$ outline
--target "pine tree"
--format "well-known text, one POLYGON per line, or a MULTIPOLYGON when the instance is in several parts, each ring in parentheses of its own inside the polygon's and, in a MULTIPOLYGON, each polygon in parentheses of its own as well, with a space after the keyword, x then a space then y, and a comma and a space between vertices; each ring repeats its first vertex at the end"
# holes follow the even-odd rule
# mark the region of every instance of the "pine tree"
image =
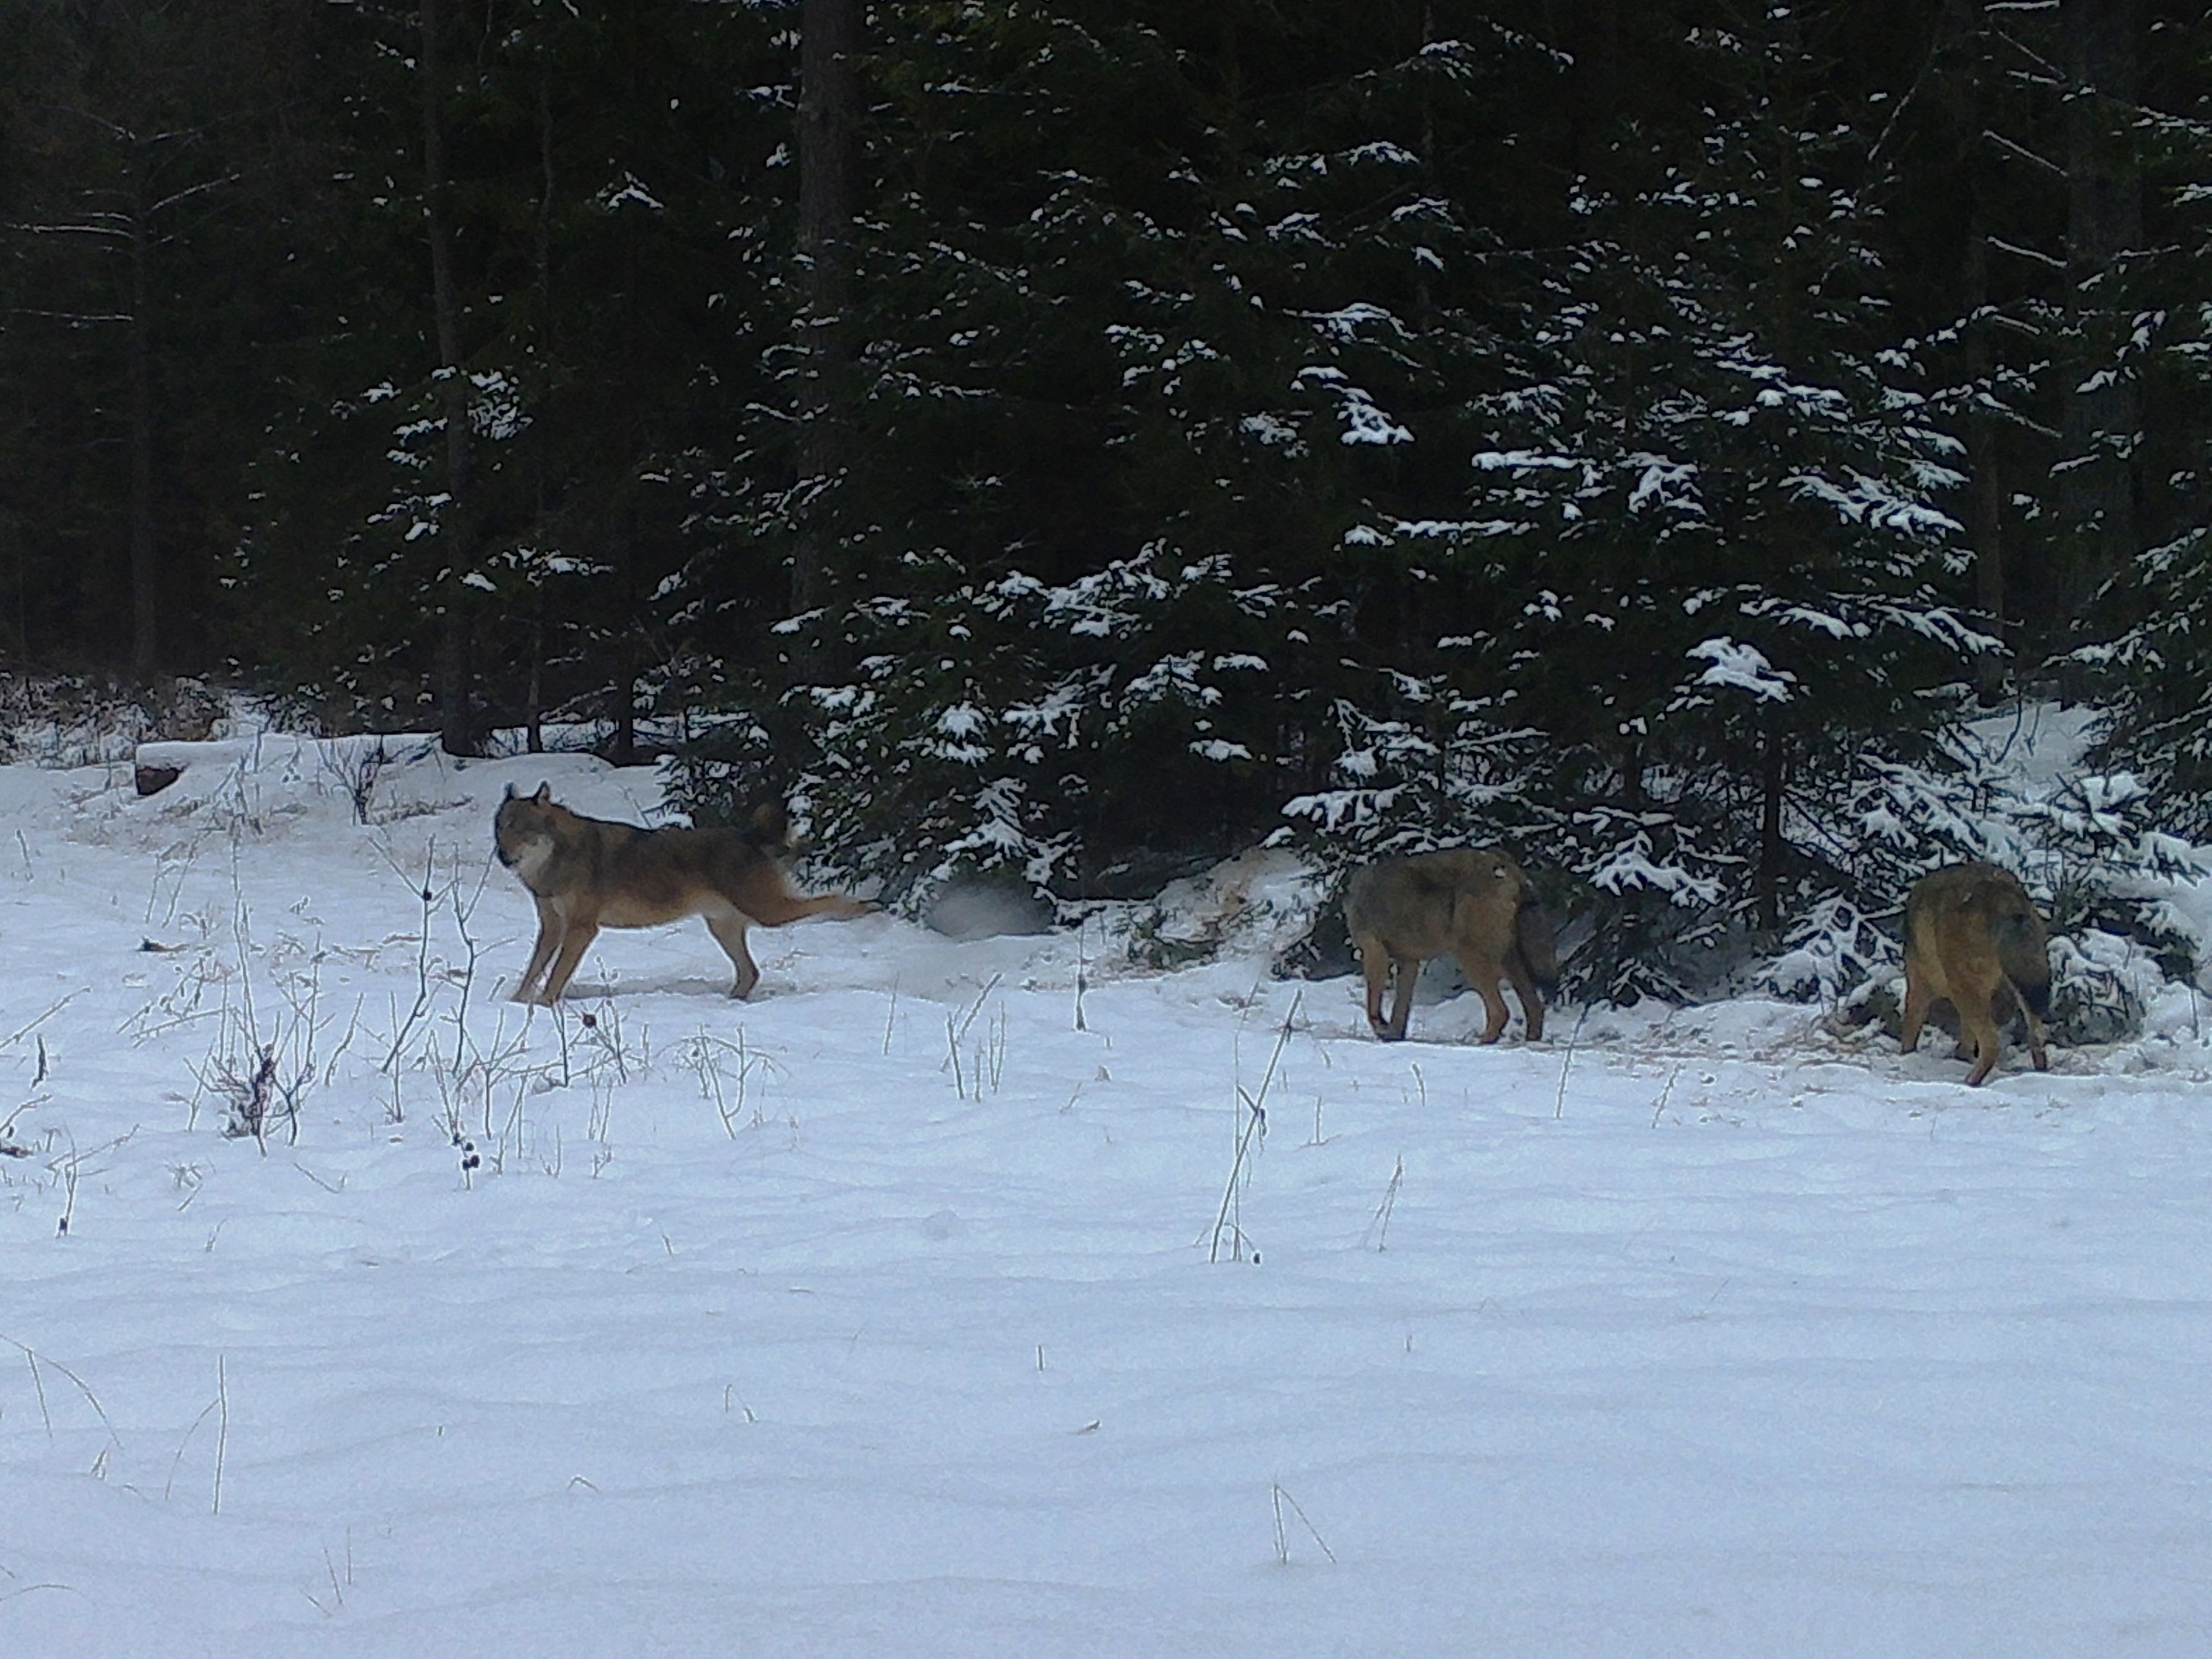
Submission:
POLYGON ((2203 435, 2212 420, 2212 314, 2203 301, 2212 269, 2212 29, 2200 15, 2154 33, 2160 51, 2148 82, 2164 106, 2146 106, 2136 124, 2151 228, 2130 286, 2136 306, 2111 371, 2136 381, 2147 418, 2142 473, 2151 483, 2142 507, 2146 547, 2112 584, 2111 610, 2123 623, 2111 645, 2088 645, 2076 653, 2112 689, 2114 717, 2102 755, 2109 765, 2140 768, 2166 827, 2200 840, 2212 830, 2212 471, 2203 435))
POLYGON ((143 679, 205 656, 212 554, 237 506, 236 435, 264 416, 268 398, 254 368, 282 327, 282 246, 264 213, 270 182, 283 164, 281 121, 295 51, 292 7, 283 0, 216 0, 192 8, 104 0, 83 6, 22 3, 9 10, 7 65, 0 73, 0 376, 20 401, 0 446, 0 495, 13 502, 9 575, 14 647, 52 664, 89 652, 143 679))
POLYGON ((1550 319, 1525 340, 1517 382, 1476 400, 1487 428, 1457 520, 1439 540, 1465 586, 1488 597, 1487 613, 1449 644, 1450 703, 1475 743, 1468 804, 1498 829, 1528 837, 1598 890, 1607 922, 1583 971, 1613 994, 1688 989, 1703 954, 1747 924, 1770 933, 1820 890, 1874 885, 1846 811, 1863 753, 1909 751, 1942 706, 1928 694, 1961 678, 1986 641, 1954 608, 1956 526, 1937 503, 1956 483, 1955 448, 1911 389, 1911 366, 1883 351, 1881 287, 1870 211, 1856 191, 1864 174, 1864 112, 1836 109, 1818 72, 1820 49, 1788 11, 1755 8, 1680 41, 1707 107, 1692 143, 1632 132, 1613 161, 1619 188, 1574 198, 1584 228, 1569 255, 1541 273, 1550 319), (1500 787, 1495 762, 1534 751, 1529 769, 1500 787))
MULTIPOLYGON (((628 753, 657 690, 738 635, 722 607, 683 588, 686 569, 733 562, 717 522, 736 412, 766 390, 756 359, 781 305, 748 254, 781 204, 747 188, 778 145, 789 58, 768 18, 745 7, 602 12, 541 3, 480 53, 447 56, 452 79, 435 104, 445 128, 451 341, 444 340, 427 234, 421 69, 408 52, 415 14, 359 9, 325 21, 323 59, 351 95, 317 137, 335 182, 319 289, 342 297, 301 365, 294 412, 256 471, 261 499, 234 573, 245 628, 264 640, 282 676, 322 696, 345 717, 416 726, 429 711, 467 733, 489 719, 535 729, 548 708, 606 720, 615 750, 628 753), (466 436, 467 500, 453 489, 455 431, 466 436)), ((726 602, 738 581, 704 584, 726 602)))
MULTIPOLYGON (((868 233, 855 254, 866 382, 859 447, 869 462, 840 481, 847 562, 862 583, 843 639, 799 654, 855 665, 851 676, 802 690, 835 775, 816 779, 833 842, 908 872, 994 862, 1079 889, 1145 849, 1226 850, 1324 774, 1335 705, 1367 687, 1364 637, 1423 603, 1377 550, 1378 526, 1419 525, 1450 489, 1448 451, 1413 442, 1464 419, 1456 380, 1492 345, 1482 305, 1497 239, 1452 204, 1481 196, 1470 155, 1498 165, 1498 91, 1541 52, 1487 25, 1474 41, 1441 39, 1425 4, 1284 12, 1237 4, 1139 7, 1054 3, 883 10, 868 233)), ((721 757, 740 793, 769 769, 764 728, 721 757)))

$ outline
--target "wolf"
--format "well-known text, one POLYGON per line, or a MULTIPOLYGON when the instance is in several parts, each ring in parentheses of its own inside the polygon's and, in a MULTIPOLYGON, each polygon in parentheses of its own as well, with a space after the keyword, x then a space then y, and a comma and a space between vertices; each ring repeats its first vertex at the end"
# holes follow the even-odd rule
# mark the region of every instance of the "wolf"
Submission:
POLYGON ((1406 1035, 1414 982, 1425 959, 1451 953, 1485 1004, 1488 1018, 1480 1042, 1496 1043, 1510 1018, 1498 981, 1510 979, 1522 1004, 1528 1041, 1542 1038, 1545 992, 1555 988, 1559 969, 1553 926, 1521 866, 1501 850, 1463 848, 1378 861, 1356 871, 1346 888, 1344 915, 1364 974, 1367 1018, 1377 1038, 1396 1042, 1406 1035), (1397 985, 1395 1009, 1387 1024, 1382 1016, 1383 997, 1395 969, 1397 985))
POLYGON ((802 897, 793 893, 777 856, 793 845, 788 816, 780 805, 763 805, 746 829, 644 828, 582 816, 553 801, 548 783, 529 796, 518 795, 510 783, 495 817, 495 850, 499 861, 517 874, 535 900, 540 926, 532 954, 512 1000, 550 1006, 562 995, 587 946, 603 927, 644 928, 701 915, 736 969, 732 997, 749 998, 761 975, 745 945, 748 926, 781 926, 811 915, 858 917, 876 907, 844 893, 802 897))
POLYGON ((1981 1084, 1995 1066, 2002 1046, 1998 1022, 2010 1014, 2004 999, 2017 1002, 2025 1017, 2033 1064, 2039 1072, 2049 1069, 2042 1020, 2048 1012, 2050 981, 2047 925, 2015 877, 1991 864, 1971 862, 1939 870, 1914 885, 1905 908, 1905 992, 1900 1040, 1901 1052, 1913 1051, 1931 1003, 1949 1000, 1958 1012, 1961 1031, 1959 1054, 1965 1056, 1971 1038, 1976 1062, 1965 1080, 1970 1086, 1981 1084))

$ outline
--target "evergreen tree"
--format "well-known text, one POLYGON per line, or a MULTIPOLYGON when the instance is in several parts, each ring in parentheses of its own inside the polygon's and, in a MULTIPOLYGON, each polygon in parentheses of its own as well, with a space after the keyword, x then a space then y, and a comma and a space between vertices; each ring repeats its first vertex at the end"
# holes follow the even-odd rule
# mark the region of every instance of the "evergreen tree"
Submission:
POLYGON ((2202 16, 2156 32, 2160 52, 2148 86, 2165 107, 2146 106, 2137 125, 2153 234, 2130 285, 2141 298, 2112 370, 2136 380, 2146 414, 2144 522, 2150 543, 2112 586, 2125 624, 2110 646, 2091 645, 2077 653, 2112 690, 2114 718, 2104 753, 2108 763, 2141 768, 2166 825, 2201 840, 2212 830, 2212 462, 2205 438, 2212 416, 2212 308, 2202 298, 2212 288, 2212 29, 2202 16))
MULTIPOLYGON (((1463 407, 1452 380, 1492 345, 1480 301, 1496 239, 1455 206, 1499 160, 1498 89, 1540 52, 1491 26, 1472 41, 1438 38, 1425 5, 1308 9, 1060 4, 884 10, 869 232, 856 255, 864 336, 860 447, 870 465, 842 480, 848 562, 866 583, 844 639, 801 654, 856 665, 851 678, 804 690, 838 775, 820 780, 834 842, 912 872, 958 861, 1011 864, 1079 889, 1145 848, 1226 848, 1322 773, 1331 708, 1371 619, 1405 609, 1364 526, 1425 519, 1446 487, 1443 454, 1404 461, 1415 422, 1442 432, 1463 407)), ((765 759, 724 757, 738 781, 757 778, 765 759)))
POLYGON ((282 239, 265 216, 296 60, 297 0, 218 0, 189 8, 124 0, 67 6, 23 0, 8 11, 8 64, 0 85, 0 379, 21 402, 0 448, 1 536, 12 542, 10 631, 15 649, 53 664, 88 651, 144 678, 205 653, 212 557, 238 502, 234 446, 268 408, 256 357, 282 329, 282 239))
POLYGON ((782 138, 787 56, 765 14, 744 7, 607 10, 538 3, 479 52, 445 58, 453 75, 435 105, 445 129, 451 342, 443 341, 424 191, 425 114, 409 45, 414 14, 356 9, 331 22, 319 44, 326 64, 356 88, 338 121, 319 135, 337 186, 321 283, 343 299, 301 368, 295 410, 257 471, 261 503, 233 573, 248 629, 270 641, 279 672, 349 718, 419 726, 441 674, 437 641, 465 647, 441 700, 463 704, 462 734, 486 719, 532 726, 548 707, 605 717, 623 752, 658 686, 736 633, 714 605, 683 607, 679 573, 725 545, 713 526, 737 412, 761 396, 760 340, 780 331, 780 302, 752 255, 779 204, 747 187, 782 138), (453 488, 456 427, 466 436, 468 500, 453 488))
POLYGON ((1864 179, 1865 112, 1837 106, 1818 70, 1823 46, 1786 10, 1747 8, 1726 27, 1695 27, 1680 40, 1706 106, 1695 145, 1632 132, 1613 163, 1620 190, 1575 198, 1585 228, 1569 255, 1541 274, 1551 319, 1524 342, 1518 382, 1475 400, 1489 441, 1474 456, 1464 506, 1437 545, 1489 610, 1445 647, 1455 659, 1427 700, 1452 715, 1443 763, 1468 781, 1466 807, 1542 848, 1597 890, 1606 925, 1580 970, 1612 994, 1688 989, 1705 952, 1747 924, 1771 933, 1820 890, 1881 890, 1848 813, 1863 754, 1911 752, 1943 705, 1928 694, 1960 678, 1987 641, 1954 609, 1956 526, 1936 503, 1956 483, 1955 447, 1911 388, 1911 366, 1883 350, 1881 277, 1864 179), (1525 769, 1501 786, 1496 763, 1517 755, 1525 769), (1449 745, 1473 741, 1474 763, 1453 765, 1449 745))

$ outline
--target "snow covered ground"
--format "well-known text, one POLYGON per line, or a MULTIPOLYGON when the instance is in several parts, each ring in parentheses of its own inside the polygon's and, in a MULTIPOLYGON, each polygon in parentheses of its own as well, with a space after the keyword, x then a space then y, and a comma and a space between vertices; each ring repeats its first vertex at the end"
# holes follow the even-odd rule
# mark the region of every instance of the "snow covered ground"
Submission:
POLYGON ((763 988, 742 1006, 702 926, 601 937, 559 1018, 503 1002, 534 930, 527 897, 489 858, 490 808, 509 782, 608 817, 654 808, 653 777, 560 757, 471 763, 272 735, 188 750, 183 780, 142 800, 125 767, 0 772, 0 1655, 587 1656, 2201 1655, 2212 1649, 2212 1045, 2186 988, 2165 993, 2140 1037, 1965 1087, 1947 1042, 1832 1036, 1806 1006, 1747 1000, 1684 1011, 1560 1011, 1549 1043, 1475 1048, 1473 998, 1416 1009, 1413 1042, 1385 1048, 1364 1034, 1354 981, 1276 982, 1255 957, 1154 975, 1120 965, 1096 933, 952 942, 890 916, 755 933, 763 988), (226 1134, 267 1054, 271 1106, 264 1139, 226 1134))

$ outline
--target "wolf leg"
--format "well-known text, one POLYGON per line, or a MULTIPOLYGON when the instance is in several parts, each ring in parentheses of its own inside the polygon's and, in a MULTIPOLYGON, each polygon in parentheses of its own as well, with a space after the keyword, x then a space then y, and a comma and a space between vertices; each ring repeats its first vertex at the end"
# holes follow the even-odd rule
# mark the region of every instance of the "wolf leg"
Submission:
POLYGON ((533 989, 554 958, 562 932, 562 927, 558 917, 544 902, 540 900, 538 904, 539 921, 538 933, 526 970, 509 999, 517 1002, 533 1001, 533 989))
POLYGON ((1392 1013, 1388 1030, 1378 1034, 1391 1041, 1403 1040, 1407 1033, 1414 990, 1422 964, 1422 958, 1394 954, 1389 958, 1395 988, 1392 1013))
POLYGON ((571 920, 561 940, 558 951, 538 1000, 549 1007, 556 1002, 563 993, 583 954, 599 931, 598 922, 571 920))
POLYGON ((746 929, 750 919, 742 912, 732 910, 719 915, 708 915, 706 919, 709 930, 732 962, 736 975, 730 995, 736 1000, 747 1000, 758 983, 760 972, 747 947, 746 929))
MULTIPOLYGON (((2013 1011, 2016 1008, 2025 1026, 2031 1060, 2036 1071, 2048 1071, 2049 1064, 2045 1030, 2041 1015, 2008 974, 1992 996, 1991 1017, 2000 1036, 2009 1024, 2013 1011)), ((2047 987, 2041 1000, 2048 1010, 2047 987)))
POLYGON ((1383 1004, 1390 977, 1390 958, 1380 942, 1357 946, 1360 958, 1365 990, 1365 1011, 1371 1031, 1380 1039, 1389 1040, 1383 1012, 1383 1004))
POLYGON ((1969 1038, 1972 1041, 1976 1062, 1965 1080, 1968 1085, 1979 1085, 1993 1070, 2001 1052, 2002 1039, 1990 1012, 1988 999, 1983 999, 1979 1006, 1971 1011, 1954 999, 1960 1016, 1962 1048, 1969 1038))
POLYGON ((1522 951, 1517 948, 1508 957, 1504 965, 1505 973, 1521 1002, 1524 1016, 1526 1040, 1532 1042, 1542 1040, 1545 1016, 1545 1004, 1522 951))
POLYGON ((1474 972, 1469 974, 1467 964, 1462 963, 1462 973, 1471 979, 1486 1007, 1486 1025, 1479 1042, 1489 1046, 1499 1041, 1509 1021, 1510 1012, 1499 987, 1500 971, 1492 964, 1479 964, 1474 972))
POLYGON ((1907 959, 1906 988, 1903 1008, 1900 1037, 1900 1054, 1911 1054, 1916 1048, 1925 1018, 1933 1000, 1931 991, 1907 959))
POLYGON ((2021 1005, 2028 1035, 2030 1053, 2033 1068, 2041 1073, 2050 1068, 2043 1022, 2035 1012, 2027 1006, 2023 999, 2021 1005))

